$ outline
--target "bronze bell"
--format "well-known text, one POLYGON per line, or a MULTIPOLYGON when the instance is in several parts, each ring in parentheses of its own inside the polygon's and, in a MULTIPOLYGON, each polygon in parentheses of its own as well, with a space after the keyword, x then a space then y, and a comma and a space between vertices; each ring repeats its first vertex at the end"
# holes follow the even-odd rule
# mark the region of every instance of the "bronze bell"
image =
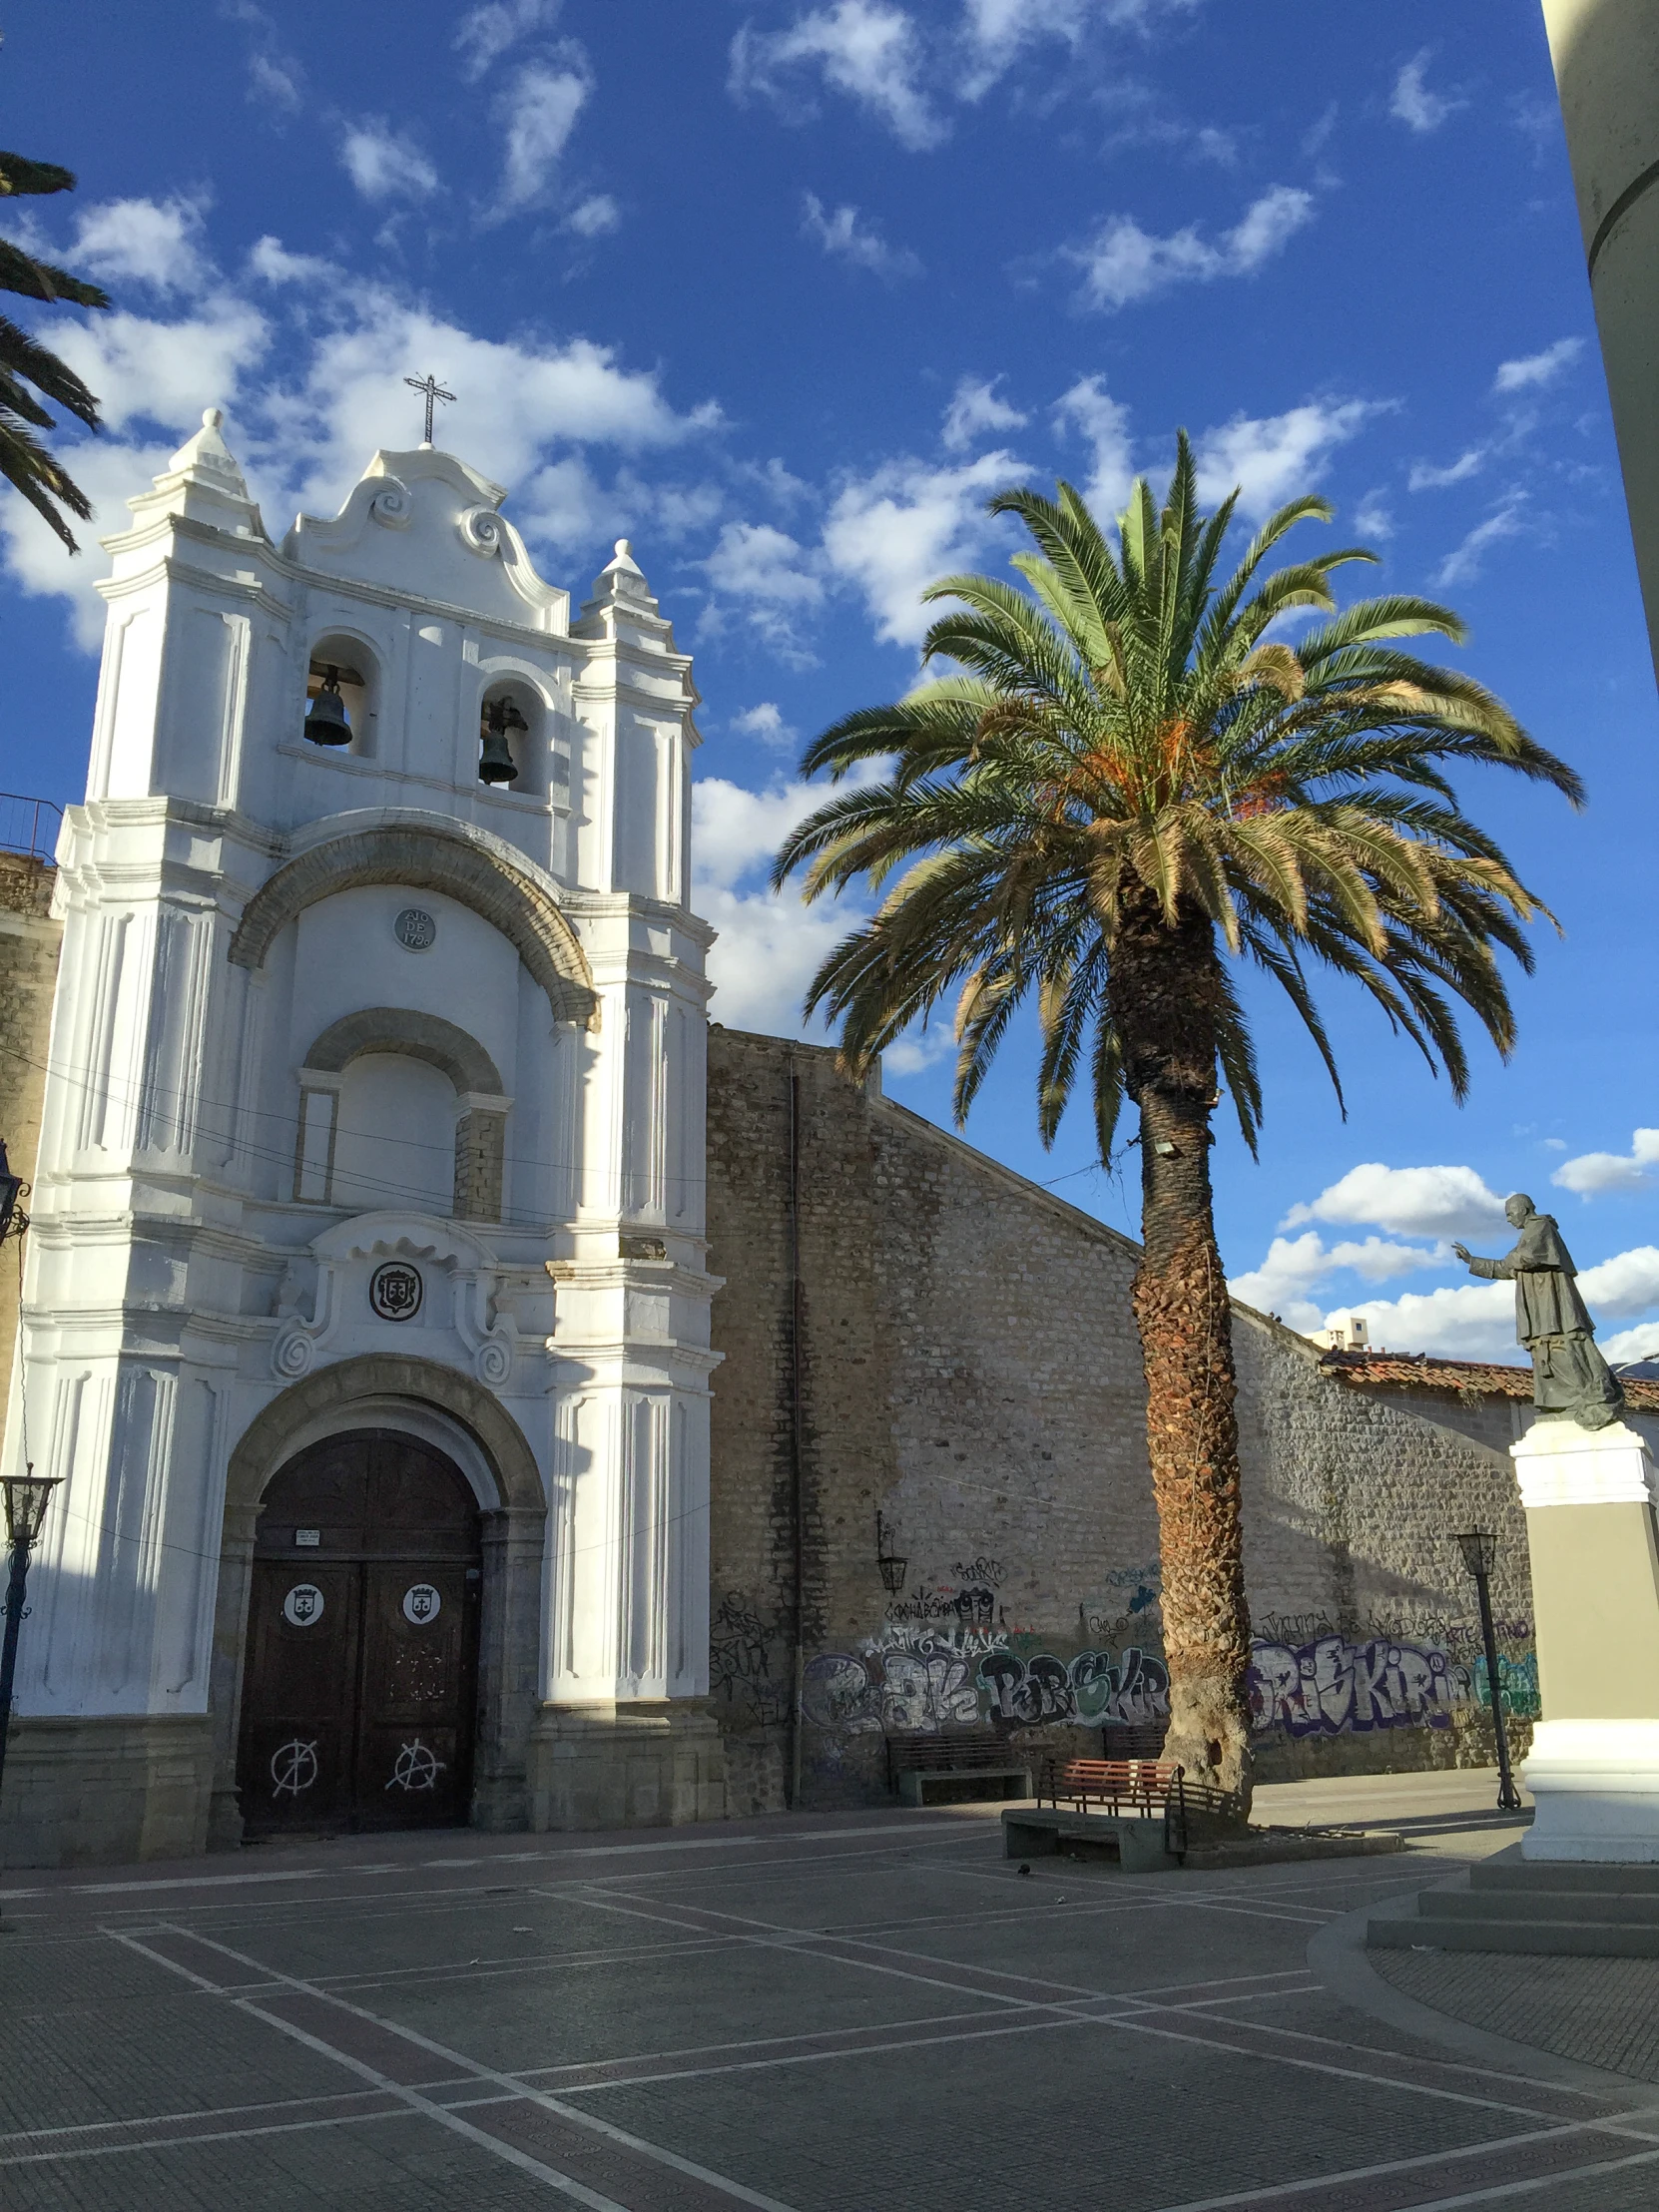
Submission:
POLYGON ((319 692, 312 702, 304 724, 304 735, 312 742, 322 746, 335 747, 349 745, 352 734, 340 693, 337 666, 329 665, 326 670, 319 692))
POLYGON ((510 784, 516 782, 520 772, 512 757, 507 735, 508 731, 527 732, 529 725, 510 699, 499 698, 488 703, 484 712, 479 773, 480 780, 490 784, 510 784))

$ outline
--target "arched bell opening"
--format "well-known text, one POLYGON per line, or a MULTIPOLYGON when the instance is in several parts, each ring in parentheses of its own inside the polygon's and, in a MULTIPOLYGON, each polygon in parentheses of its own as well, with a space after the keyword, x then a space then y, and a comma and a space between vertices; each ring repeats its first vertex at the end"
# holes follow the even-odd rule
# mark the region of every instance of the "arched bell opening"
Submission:
POLYGON ((379 673, 374 655, 362 639, 345 633, 325 633, 310 648, 306 680, 306 704, 300 735, 320 749, 359 758, 372 758, 376 751, 379 673))
POLYGON ((479 711, 478 780, 498 792, 542 798, 547 791, 547 708, 537 689, 522 677, 492 680, 481 697, 479 711))

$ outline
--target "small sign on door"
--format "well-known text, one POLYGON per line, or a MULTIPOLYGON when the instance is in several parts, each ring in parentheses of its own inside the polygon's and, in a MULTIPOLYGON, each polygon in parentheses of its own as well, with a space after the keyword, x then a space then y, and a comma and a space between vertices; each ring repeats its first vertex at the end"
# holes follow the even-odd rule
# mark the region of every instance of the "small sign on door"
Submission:
POLYGON ((402 1601, 402 1610, 407 1620, 414 1626, 424 1626, 437 1618, 441 1610, 441 1595, 434 1586, 425 1582, 418 1582, 407 1588, 402 1601))

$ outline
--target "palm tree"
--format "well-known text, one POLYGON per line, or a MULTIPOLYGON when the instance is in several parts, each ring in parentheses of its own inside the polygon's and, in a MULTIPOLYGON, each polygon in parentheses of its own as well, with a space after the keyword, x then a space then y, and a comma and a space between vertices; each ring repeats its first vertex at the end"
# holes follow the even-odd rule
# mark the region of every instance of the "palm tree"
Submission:
MULTIPOLYGON (((90 519, 91 505, 79 486, 31 430, 54 428, 54 419, 26 385, 63 407, 94 431, 99 428, 98 401, 72 369, 17 324, 0 314, 0 473, 47 521, 72 554, 79 548, 59 509, 90 519)), ((17 244, 0 239, 0 288, 39 301, 105 308, 112 304, 104 290, 24 252, 17 244)), ((76 178, 63 168, 0 151, 0 197, 53 194, 74 189, 76 178)))
POLYGON ((1532 967, 1522 923, 1545 910, 1455 799, 1449 772, 1477 762, 1515 770, 1582 802, 1580 782, 1473 679, 1408 656, 1394 641, 1427 633, 1463 640, 1454 612, 1399 594, 1336 610, 1334 571, 1376 556, 1352 547, 1269 570, 1266 559, 1296 524, 1333 515, 1321 498, 1296 499, 1267 520, 1225 582, 1216 573, 1239 493, 1204 515, 1186 434, 1162 511, 1141 480, 1110 543, 1076 491, 1001 493, 989 511, 1018 516, 1036 546, 1014 560, 1030 594, 986 576, 952 575, 925 594, 957 603, 928 630, 923 658, 954 666, 895 704, 853 712, 806 749, 804 774, 880 770, 799 824, 778 855, 775 884, 803 869, 805 897, 893 880, 872 919, 835 945, 806 1000, 838 1024, 841 1059, 855 1073, 954 990, 959 1126, 1020 1006, 1034 998, 1043 1045, 1037 1075, 1039 1132, 1049 1144, 1085 1068, 1101 1161, 1109 1163, 1124 1096, 1138 1107, 1144 1249, 1132 1292, 1146 1375, 1148 1447, 1160 1526, 1172 1758, 1247 1813, 1249 1620, 1243 1581, 1235 1384, 1229 1306, 1213 1223, 1209 1147, 1222 1083, 1254 1153, 1263 1101, 1241 981, 1254 967, 1285 989, 1342 1092, 1308 973, 1319 966, 1358 981, 1463 1099, 1469 1080, 1454 1002, 1471 1012, 1503 1055, 1515 1032, 1498 950, 1532 967), (1268 630, 1307 609, 1326 618, 1294 644, 1268 630))

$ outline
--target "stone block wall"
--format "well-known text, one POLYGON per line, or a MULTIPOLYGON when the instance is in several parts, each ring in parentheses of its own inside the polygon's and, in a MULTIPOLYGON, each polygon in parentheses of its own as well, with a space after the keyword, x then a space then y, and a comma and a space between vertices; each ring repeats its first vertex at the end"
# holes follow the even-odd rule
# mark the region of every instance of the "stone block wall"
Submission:
MULTIPOLYGON (((709 1227, 712 1269, 728 1281, 714 1308, 714 1344, 726 1357, 713 1379, 712 1691, 727 1737, 732 1811, 868 1802, 885 1794, 887 1740, 955 1725, 994 1726, 1031 1753, 1141 1748, 1164 1712, 1157 1531, 1144 1445, 1144 1380, 1128 1297, 1139 1250, 1128 1240, 836 1070, 832 1052, 714 1027, 709 1044, 709 1227)), ((1258 1631, 1259 1770, 1265 1775, 1471 1762, 1489 1756, 1472 1598, 1451 1536, 1479 1518, 1499 1527, 1510 1702, 1526 1709, 1529 1618, 1524 1539, 1507 1459, 1488 1445, 1334 1382, 1307 1341, 1241 1309, 1237 1316, 1249 1589, 1258 1631)))
MULTIPOLYGON (((62 926, 49 912, 57 871, 50 862, 30 855, 0 851, 0 1137, 6 1141, 12 1172, 32 1182, 39 1149, 45 1073, 62 926)), ((0 1378, 11 1376, 18 1320, 18 1247, 0 1248, 0 1378)))

